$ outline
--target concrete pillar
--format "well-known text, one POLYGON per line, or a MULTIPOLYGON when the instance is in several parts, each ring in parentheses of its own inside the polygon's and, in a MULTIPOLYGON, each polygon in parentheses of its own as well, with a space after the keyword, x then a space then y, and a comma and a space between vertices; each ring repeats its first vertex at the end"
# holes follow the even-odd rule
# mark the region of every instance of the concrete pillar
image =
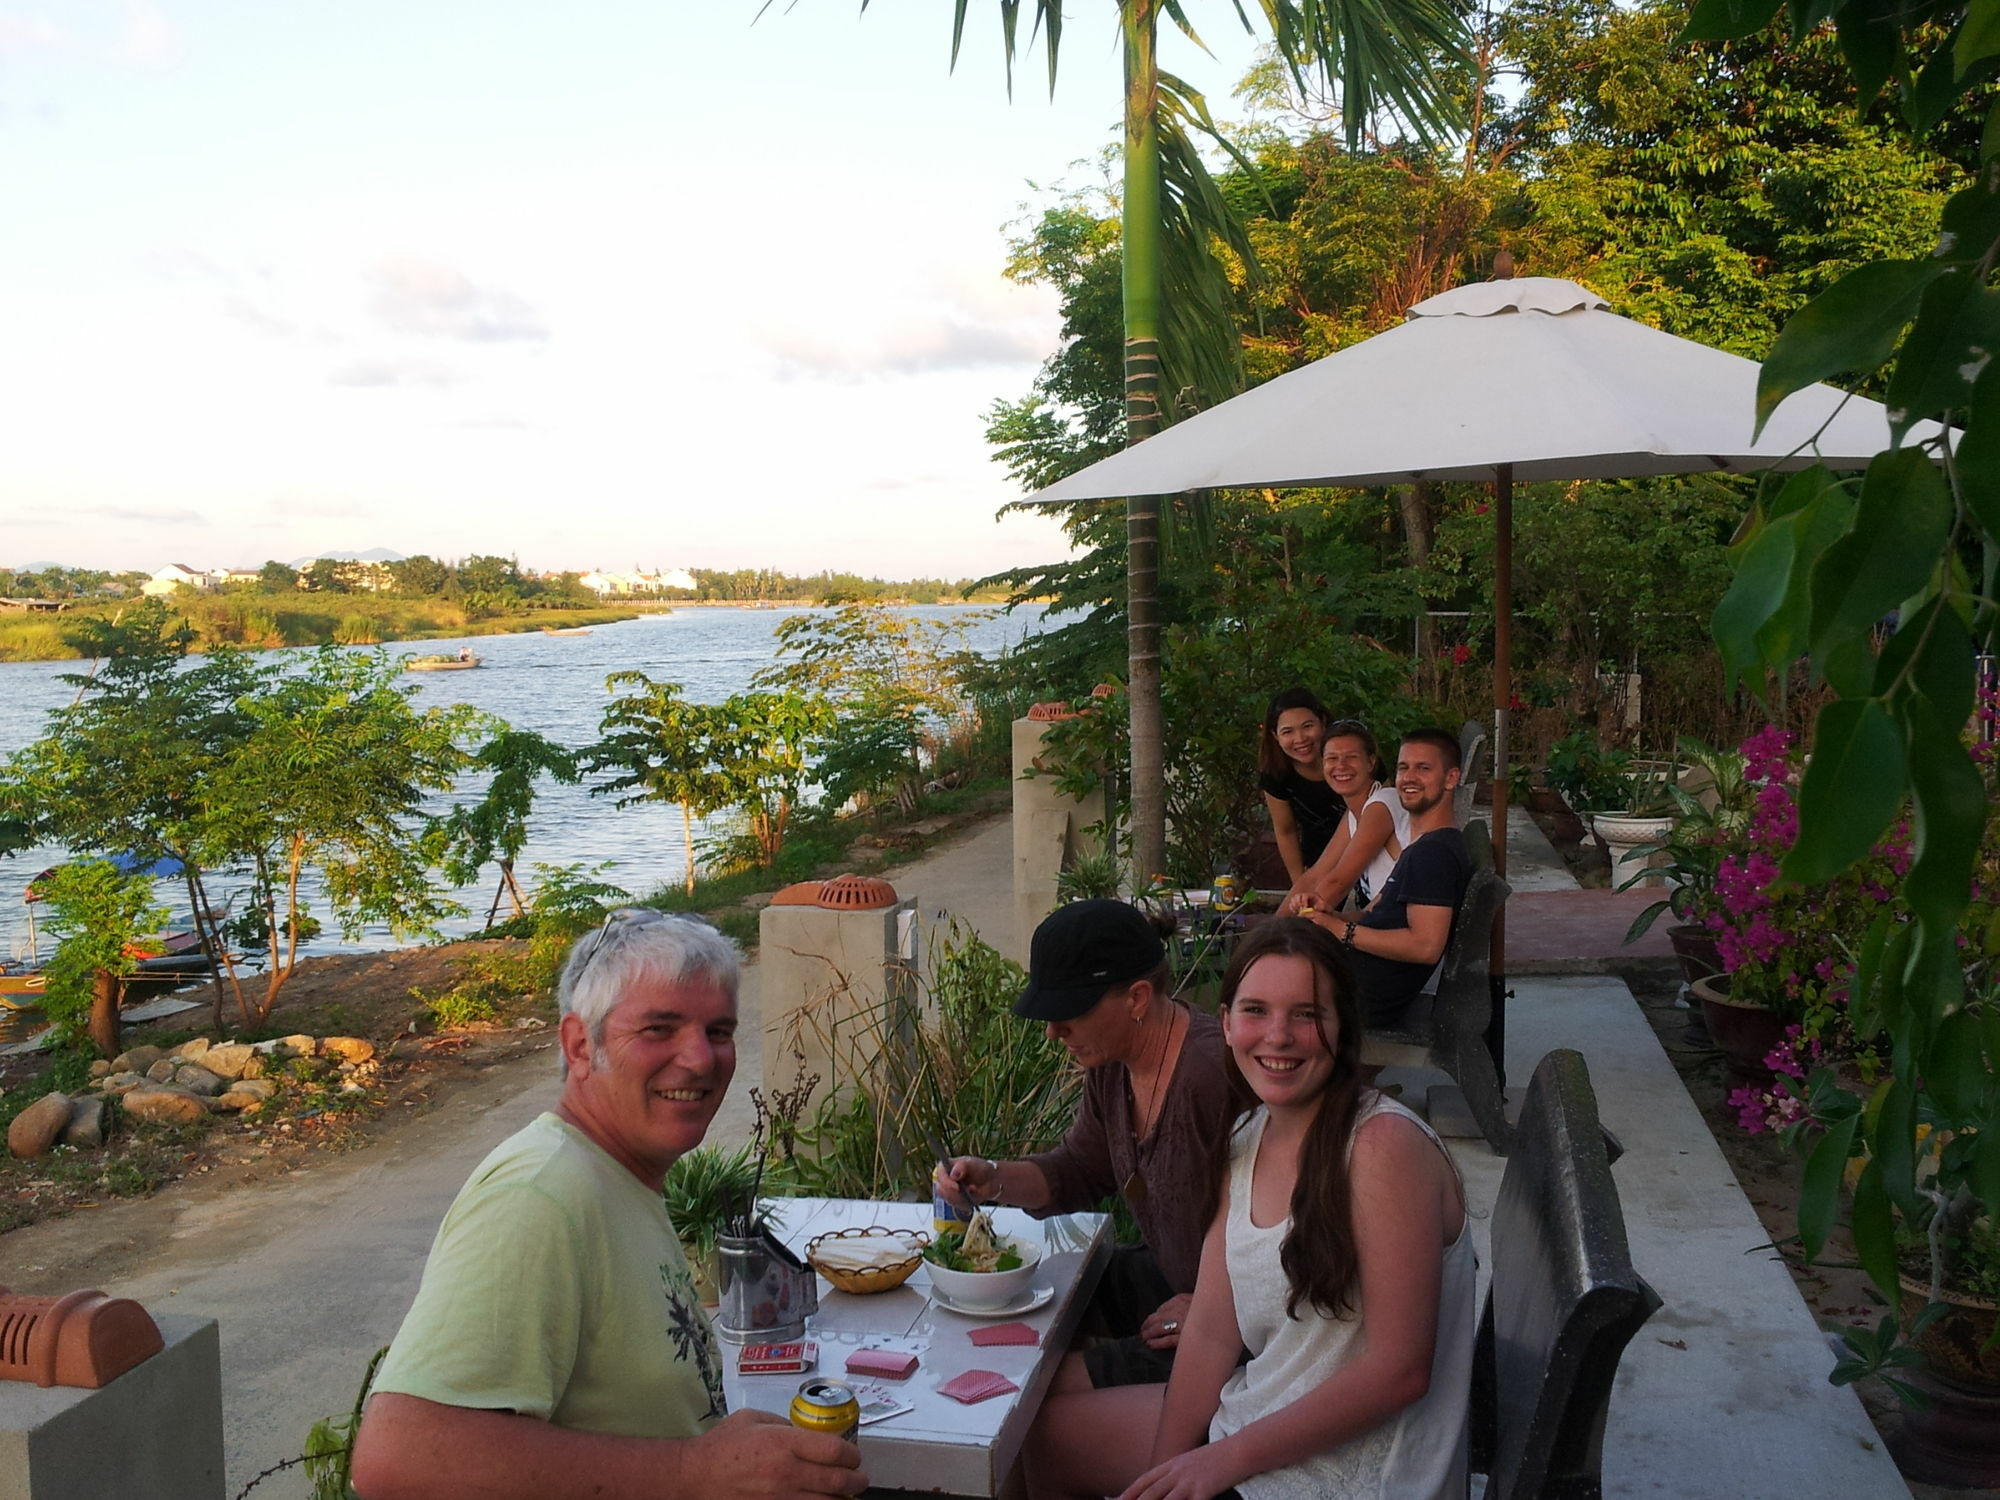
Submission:
POLYGON ((223 1500, 225 1489, 218 1329, 214 1319, 167 1315, 154 1318, 166 1343, 162 1350, 99 1389, 39 1386, 17 1381, 0 1382, 0 1500, 94 1500, 144 1496, 148 1500, 223 1500))
POLYGON ((1079 801, 1057 791, 1054 777, 1024 775, 1042 751, 1049 721, 1023 717, 1012 722, 1014 873, 1014 951, 1008 956, 1025 965, 1032 934, 1043 918, 1058 904, 1056 884, 1068 861, 1077 854, 1095 852, 1102 844, 1082 830, 1105 821, 1105 799, 1101 788, 1079 801))
MULTIPOLYGON (((774 902, 761 912, 758 969, 763 1049, 762 1085, 766 1099, 795 1085, 800 1066, 822 1078, 811 1107, 844 1091, 892 1039, 908 1040, 916 1015, 917 914, 915 900, 899 899, 885 881, 866 881, 882 892, 887 904, 863 909, 774 902)), ((845 876, 823 884, 829 887, 857 879, 845 876)))

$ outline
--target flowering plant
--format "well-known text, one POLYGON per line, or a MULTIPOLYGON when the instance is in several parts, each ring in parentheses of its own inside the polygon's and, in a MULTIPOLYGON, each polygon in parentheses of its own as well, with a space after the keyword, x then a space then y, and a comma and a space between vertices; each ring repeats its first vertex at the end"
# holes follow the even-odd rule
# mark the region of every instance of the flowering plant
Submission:
POLYGON ((1770 1084, 1740 1086, 1728 1096, 1727 1105, 1737 1111, 1738 1125, 1747 1133, 1780 1132, 1810 1116, 1809 1098, 1802 1086, 1811 1071, 1821 1064, 1825 1052, 1817 1038, 1805 1036, 1802 1025, 1788 1026, 1785 1041, 1772 1049, 1762 1061, 1774 1074, 1770 1084))
POLYGON ((1853 950, 1874 919, 1899 901, 1898 888, 1911 859, 1907 819, 1899 822, 1868 856, 1827 882, 1805 885, 1780 878, 1781 863, 1799 834, 1793 734, 1771 726, 1750 736, 1740 748, 1751 813, 1739 831, 1725 838, 1705 923, 1714 933, 1731 1000, 1761 1004, 1797 1023, 1802 1043, 1824 1048, 1831 1058, 1856 1057, 1871 1072, 1877 1060, 1848 1023, 1848 1001, 1854 966, 1853 950))

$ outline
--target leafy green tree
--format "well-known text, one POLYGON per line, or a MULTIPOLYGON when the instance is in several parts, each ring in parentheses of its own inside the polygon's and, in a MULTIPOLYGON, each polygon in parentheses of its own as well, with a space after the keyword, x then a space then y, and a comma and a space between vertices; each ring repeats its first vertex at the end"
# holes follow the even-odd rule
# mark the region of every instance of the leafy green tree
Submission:
POLYGON ((487 915, 489 925, 503 896, 511 899, 516 918, 526 914, 526 906, 514 873, 514 864, 525 843, 538 780, 545 775, 560 784, 573 785, 581 780, 582 772, 577 753, 535 732, 516 729, 494 720, 489 736, 470 759, 472 767, 490 773, 483 799, 470 806, 459 804, 433 822, 426 835, 438 850, 441 867, 454 885, 468 885, 488 862, 496 862, 502 876, 487 915))
POLYGON ((62 678, 78 690, 75 702, 51 712, 45 734, 0 766, 0 807, 35 838, 82 853, 180 860, 197 931, 211 953, 224 952, 205 887, 205 861, 197 846, 211 817, 211 775, 239 751, 253 725, 241 705, 265 680, 269 672, 239 653, 222 648, 185 663, 192 629, 160 600, 145 600, 116 620, 84 619, 65 635, 69 643, 97 663, 92 671, 62 678))
POLYGON ((323 557, 312 561, 299 575, 299 586, 310 592, 346 594, 359 589, 361 575, 360 566, 351 560, 323 557))
MULTIPOLYGON (((1728 670, 1761 690, 1803 656, 1838 696, 1819 712, 1799 799, 1799 828, 1781 875, 1805 885, 1830 879, 1867 857, 1901 816, 1910 818, 1914 854, 1900 889, 1908 920, 1888 906, 1860 943, 1849 1008, 1858 1033, 1886 1032, 1891 1074, 1863 1101, 1825 1075, 1812 1080, 1810 1102, 1823 1131, 1806 1165, 1799 1228, 1809 1257, 1825 1248, 1850 1160, 1862 1158, 1850 1209, 1856 1257, 1892 1306, 1898 1301, 1898 1226, 1929 1252, 1933 1301, 1946 1271, 1940 1248, 2000 1212, 2000 983, 1994 958, 1992 788, 1962 732, 1976 710, 1978 653, 1993 651, 2000 614, 2000 377, 1991 358, 1995 265, 2000 262, 2000 111, 1990 82, 2000 70, 2000 32, 1989 9, 1923 4, 1899 11, 1853 0, 1789 7, 1795 35, 1831 20, 1862 102, 1886 93, 1916 136, 1949 137, 1968 115, 1982 121, 1978 172, 1944 204, 1930 253, 1873 260, 1848 272, 1788 320, 1764 361, 1755 402, 1760 425, 1787 395, 1822 378, 1883 378, 1894 447, 1878 455, 1858 484, 1814 467, 1770 487, 1755 504, 1736 553, 1736 576, 1713 621, 1728 670), (1919 1149, 1920 1125, 1938 1147, 1919 1149)), ((1782 0, 1700 0, 1685 35, 1705 47, 1763 34, 1782 0)), ((1844 1380, 1898 1362, 1894 1314, 1835 1372, 1844 1380)))
POLYGON ((432 884, 427 847, 418 834, 425 797, 449 789, 470 758, 463 746, 476 732, 479 716, 466 705, 416 710, 399 663, 380 652, 363 655, 328 647, 292 661, 238 705, 250 723, 239 744, 204 776, 204 803, 193 851, 209 865, 248 866, 258 898, 256 919, 271 957, 261 995, 251 997, 232 968, 229 976, 246 1023, 263 1021, 296 967, 304 923, 310 919, 302 883, 308 871, 317 872, 332 916, 351 940, 371 924, 382 924, 402 940, 435 932, 439 920, 463 911, 432 884))
POLYGON ((259 589, 265 592, 280 593, 297 589, 299 582, 299 571, 284 563, 274 560, 267 560, 258 571, 257 584, 259 589))
POLYGON ((654 680, 636 670, 607 677, 607 689, 633 689, 614 698, 604 713, 598 742, 584 754, 588 770, 613 772, 611 780, 592 788, 593 795, 615 795, 621 807, 649 801, 673 803, 682 810, 686 860, 685 889, 693 894, 697 866, 692 822, 731 805, 738 783, 722 766, 724 725, 716 707, 686 700, 682 684, 654 680))
POLYGON ((388 562, 387 567, 395 591, 404 595, 429 597, 442 594, 453 580, 452 570, 445 564, 427 555, 421 554, 388 562))
POLYGON ((822 697, 790 690, 736 694, 717 707, 716 764, 725 784, 725 805, 744 812, 763 867, 773 867, 783 848, 791 820, 811 779, 811 765, 836 726, 836 711, 822 697))
POLYGON ((46 968, 45 1009, 62 1042, 72 1046, 86 1040, 102 1057, 114 1057, 120 1050, 119 1006, 125 978, 138 970, 135 943, 163 927, 169 913, 156 901, 151 877, 122 874, 109 860, 83 859, 64 864, 36 883, 35 897, 46 904, 48 928, 59 942, 46 968))
POLYGON ((523 582, 516 560, 493 555, 475 554, 461 561, 454 571, 463 590, 499 596, 519 597, 523 582))

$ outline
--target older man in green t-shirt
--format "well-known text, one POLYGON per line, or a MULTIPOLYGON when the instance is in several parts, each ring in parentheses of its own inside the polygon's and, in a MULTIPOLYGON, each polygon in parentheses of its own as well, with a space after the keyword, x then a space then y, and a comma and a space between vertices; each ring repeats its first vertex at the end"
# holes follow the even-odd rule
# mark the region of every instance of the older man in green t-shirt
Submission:
POLYGON ((501 1144, 474 1172, 442 1223, 415 1301, 378 1374, 354 1453, 353 1484, 368 1499, 564 1500, 564 1496, 789 1498, 857 1494, 866 1486, 853 1445, 758 1411, 725 1412, 720 1358, 660 1194, 667 1167, 702 1140, 734 1073, 738 958, 732 943, 702 923, 629 907, 574 947, 559 986, 564 1089, 558 1106, 501 1144))

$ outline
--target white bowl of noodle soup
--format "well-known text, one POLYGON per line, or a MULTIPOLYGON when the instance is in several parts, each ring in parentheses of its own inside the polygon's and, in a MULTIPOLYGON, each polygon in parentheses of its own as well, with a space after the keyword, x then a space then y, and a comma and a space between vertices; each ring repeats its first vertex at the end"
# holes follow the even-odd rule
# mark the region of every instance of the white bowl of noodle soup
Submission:
MULTIPOLYGON (((954 1270, 931 1259, 935 1245, 924 1252, 923 1268, 933 1286, 948 1302, 967 1309, 996 1309, 1010 1304, 1028 1291, 1041 1257, 1040 1246, 1028 1240, 1011 1237, 998 1237, 998 1248, 1020 1256, 1020 1264, 1007 1270, 979 1271, 954 1270)), ((951 1244, 957 1236, 944 1236, 941 1243, 951 1244)))

